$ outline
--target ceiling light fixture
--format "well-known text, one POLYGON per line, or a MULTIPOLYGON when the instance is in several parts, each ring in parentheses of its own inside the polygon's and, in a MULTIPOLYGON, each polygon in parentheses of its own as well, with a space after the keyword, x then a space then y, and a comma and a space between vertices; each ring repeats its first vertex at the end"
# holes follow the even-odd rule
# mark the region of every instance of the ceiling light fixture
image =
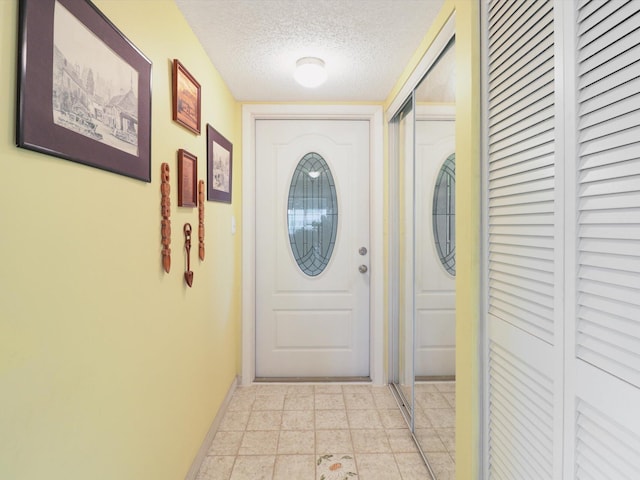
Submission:
POLYGON ((302 57, 296 63, 296 69, 294 75, 295 80, 304 87, 310 88, 314 88, 324 83, 327 78, 324 61, 319 58, 313 57, 302 57))

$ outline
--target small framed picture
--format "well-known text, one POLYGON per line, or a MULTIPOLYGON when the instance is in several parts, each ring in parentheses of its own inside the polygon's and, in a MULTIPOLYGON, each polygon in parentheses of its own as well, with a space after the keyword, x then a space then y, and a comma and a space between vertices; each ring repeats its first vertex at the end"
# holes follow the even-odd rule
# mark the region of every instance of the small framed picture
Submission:
POLYGON ((231 143, 208 123, 207 128, 207 200, 227 203, 231 203, 232 195, 232 173, 233 147, 231 143))
POLYGON ((178 206, 187 207, 197 207, 197 157, 183 149, 178 149, 178 206))
POLYGON ((176 58, 173 61, 173 120, 197 134, 201 134, 201 86, 180 62, 176 58))

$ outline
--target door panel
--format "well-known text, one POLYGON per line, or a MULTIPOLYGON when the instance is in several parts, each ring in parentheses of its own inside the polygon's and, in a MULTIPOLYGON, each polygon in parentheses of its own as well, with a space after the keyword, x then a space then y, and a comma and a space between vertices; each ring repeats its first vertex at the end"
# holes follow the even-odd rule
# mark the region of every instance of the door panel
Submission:
MULTIPOLYGON (((361 264, 369 269, 368 254, 359 254, 360 247, 369 248, 369 123, 364 121, 288 120, 257 120, 256 128, 256 377, 316 377, 369 376, 369 272, 362 273, 357 269, 361 264), (305 274, 297 264, 291 248, 287 221, 288 203, 292 178, 301 159, 310 152, 318 153, 327 164, 335 182, 338 207, 338 230, 333 252, 325 269, 315 277, 305 274)), ((299 227, 309 229, 322 228, 322 211, 311 212, 299 227)))

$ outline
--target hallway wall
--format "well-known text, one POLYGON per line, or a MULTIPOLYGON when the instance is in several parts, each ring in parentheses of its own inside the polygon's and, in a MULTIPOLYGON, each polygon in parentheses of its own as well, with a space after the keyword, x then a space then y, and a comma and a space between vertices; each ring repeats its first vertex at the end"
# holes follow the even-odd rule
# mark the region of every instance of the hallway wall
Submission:
POLYGON ((176 480, 184 477, 238 369, 239 345, 241 229, 232 237, 230 227, 233 214, 240 228, 241 170, 240 110, 172 0, 95 1, 98 7, 153 63, 152 122, 152 183, 148 183, 15 147, 15 110, 18 1, 1 0, 0 5, 0 50, 5 63, 0 72, 0 91, 4 102, 0 115, 0 383, 0 478, 16 480, 41 478, 62 479, 176 480), (234 144, 233 205, 206 202, 206 261, 197 260, 197 243, 191 254, 194 283, 190 289, 185 286, 182 225, 188 221, 197 227, 197 209, 177 207, 177 149, 184 148, 198 157, 198 178, 206 179, 206 126, 209 121, 234 144), (196 136, 171 120, 171 61, 177 57, 202 85, 202 135, 196 136), (169 275, 161 269, 160 202, 160 164, 167 161, 171 169, 172 268, 169 275))

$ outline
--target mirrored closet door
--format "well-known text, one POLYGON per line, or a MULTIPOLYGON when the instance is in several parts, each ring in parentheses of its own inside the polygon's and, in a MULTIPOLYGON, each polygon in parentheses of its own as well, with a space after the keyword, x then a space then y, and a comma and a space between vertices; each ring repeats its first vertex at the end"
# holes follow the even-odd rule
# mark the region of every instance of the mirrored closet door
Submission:
POLYGON ((455 384, 455 93, 455 40, 452 35, 441 44, 432 63, 390 122, 391 153, 389 194, 391 199, 390 219, 391 329, 391 387, 434 479, 454 478, 455 384))

